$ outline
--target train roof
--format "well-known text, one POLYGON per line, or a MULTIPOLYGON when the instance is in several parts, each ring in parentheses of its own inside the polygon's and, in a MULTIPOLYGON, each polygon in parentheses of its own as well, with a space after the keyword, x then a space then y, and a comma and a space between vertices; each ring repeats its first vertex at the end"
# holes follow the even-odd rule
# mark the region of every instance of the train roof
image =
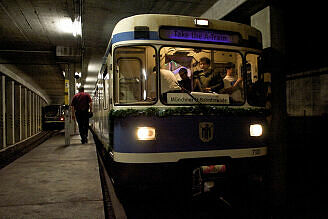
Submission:
MULTIPOLYGON (((136 26, 145 26, 149 27, 149 31, 158 31, 160 26, 171 26, 193 28, 197 28, 194 22, 195 17, 189 16, 174 15, 160 14, 141 14, 139 15, 132 16, 123 19, 117 23, 112 33, 112 37, 116 34, 124 32, 134 31, 136 26)), ((206 29, 213 30, 218 30, 235 32, 239 33, 244 40, 248 40, 250 36, 257 39, 261 43, 262 41, 261 32, 255 28, 248 25, 234 22, 219 20, 207 19, 209 22, 208 28, 207 26, 206 29)))
MULTIPOLYGON (((102 66, 100 72, 104 72, 104 65, 111 49, 111 46, 118 41, 114 37, 119 38, 118 35, 122 35, 124 33, 131 33, 131 35, 125 35, 124 40, 132 39, 134 37, 130 36, 136 31, 136 27, 147 28, 147 31, 156 35, 152 40, 156 39, 161 40, 159 36, 160 28, 165 26, 174 28, 176 27, 183 28, 207 30, 222 31, 234 33, 238 33, 241 42, 238 46, 244 46, 252 48, 261 49, 262 47, 262 36, 260 31, 255 28, 248 25, 234 22, 220 20, 206 19, 209 21, 209 25, 206 27, 202 27, 196 26, 194 20, 200 17, 184 16, 179 15, 157 14, 141 14, 125 18, 119 21, 114 28, 112 34, 110 42, 108 44, 105 54, 102 66)), ((123 37, 120 37, 121 42, 123 37)))

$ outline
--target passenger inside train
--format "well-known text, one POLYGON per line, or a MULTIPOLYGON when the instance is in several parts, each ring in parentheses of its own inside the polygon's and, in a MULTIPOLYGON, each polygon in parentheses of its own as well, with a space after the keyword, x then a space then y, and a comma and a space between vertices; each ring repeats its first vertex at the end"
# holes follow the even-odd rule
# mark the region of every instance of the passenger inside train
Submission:
POLYGON ((230 94, 231 99, 235 102, 243 102, 242 96, 241 91, 242 93, 242 85, 241 87, 242 81, 242 77, 236 77, 235 70, 235 64, 231 62, 228 62, 226 68, 226 75, 223 80, 224 84, 224 88, 221 92, 230 94))
POLYGON ((171 94, 165 95, 162 89, 162 95, 170 99, 163 98, 163 101, 169 104, 194 104, 199 102, 194 99, 201 100, 205 104, 242 104, 244 101, 244 93, 242 75, 242 58, 239 52, 233 52, 216 50, 174 47, 163 47, 161 50, 161 69, 170 70, 178 78, 178 82, 182 80, 179 74, 180 69, 186 69, 192 80, 190 80, 191 93, 188 95, 186 94, 171 94), (195 99, 190 97, 190 94, 194 96, 195 99))

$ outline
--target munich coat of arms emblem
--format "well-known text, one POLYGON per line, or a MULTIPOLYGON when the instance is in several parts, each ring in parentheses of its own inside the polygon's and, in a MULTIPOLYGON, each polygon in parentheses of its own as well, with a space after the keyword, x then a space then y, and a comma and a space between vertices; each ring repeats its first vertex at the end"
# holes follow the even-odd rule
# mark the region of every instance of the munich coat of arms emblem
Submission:
POLYGON ((214 135, 214 124, 211 122, 200 122, 199 125, 199 135, 200 139, 204 142, 209 142, 213 139, 214 135))

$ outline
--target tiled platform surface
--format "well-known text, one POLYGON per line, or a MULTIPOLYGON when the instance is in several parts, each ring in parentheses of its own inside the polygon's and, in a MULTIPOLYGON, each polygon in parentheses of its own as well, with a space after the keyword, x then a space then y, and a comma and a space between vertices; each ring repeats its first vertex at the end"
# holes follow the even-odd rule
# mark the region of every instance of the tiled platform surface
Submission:
POLYGON ((65 141, 63 131, 49 139, 39 146, 7 166, 0 170, 0 218, 105 218, 102 192, 95 144, 89 131, 89 144, 81 144, 80 137, 77 135, 71 137, 69 146, 64 145, 65 141))

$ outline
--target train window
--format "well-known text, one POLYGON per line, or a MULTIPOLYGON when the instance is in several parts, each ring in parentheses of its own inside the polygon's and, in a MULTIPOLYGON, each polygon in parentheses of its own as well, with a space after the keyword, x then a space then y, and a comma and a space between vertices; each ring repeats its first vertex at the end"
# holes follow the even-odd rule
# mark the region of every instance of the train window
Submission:
POLYGON ((247 96, 248 102, 250 105, 259 106, 263 106, 265 105, 266 97, 266 89, 264 81, 264 75, 262 69, 262 58, 260 55, 256 54, 250 54, 250 53, 246 55, 247 85, 247 96))
POLYGON ((239 105, 244 103, 244 84, 242 74, 242 57, 239 52, 194 48, 168 47, 162 47, 160 53, 160 58, 161 68, 160 72, 161 88, 161 93, 162 101, 166 104, 196 104, 235 105, 239 105))
POLYGON ((60 113, 61 113, 60 108, 60 106, 58 105, 50 105, 45 107, 45 112, 44 114, 45 118, 50 117, 54 117, 59 116, 57 117, 61 116, 60 113))
POLYGON ((101 82, 101 79, 98 79, 97 83, 96 87, 97 85, 98 97, 98 103, 99 109, 101 109, 103 100, 103 86, 101 82))
POLYGON ((104 73, 103 74, 103 91, 104 95, 103 93, 104 98, 103 101, 103 105, 104 109, 108 109, 109 101, 109 76, 108 71, 106 66, 104 73))
POLYGON ((156 61, 155 49, 150 46, 135 46, 131 47, 120 47, 115 49, 114 53, 115 67, 114 83, 115 103, 118 104, 150 104, 155 103, 157 94, 156 75, 153 71, 156 61))

